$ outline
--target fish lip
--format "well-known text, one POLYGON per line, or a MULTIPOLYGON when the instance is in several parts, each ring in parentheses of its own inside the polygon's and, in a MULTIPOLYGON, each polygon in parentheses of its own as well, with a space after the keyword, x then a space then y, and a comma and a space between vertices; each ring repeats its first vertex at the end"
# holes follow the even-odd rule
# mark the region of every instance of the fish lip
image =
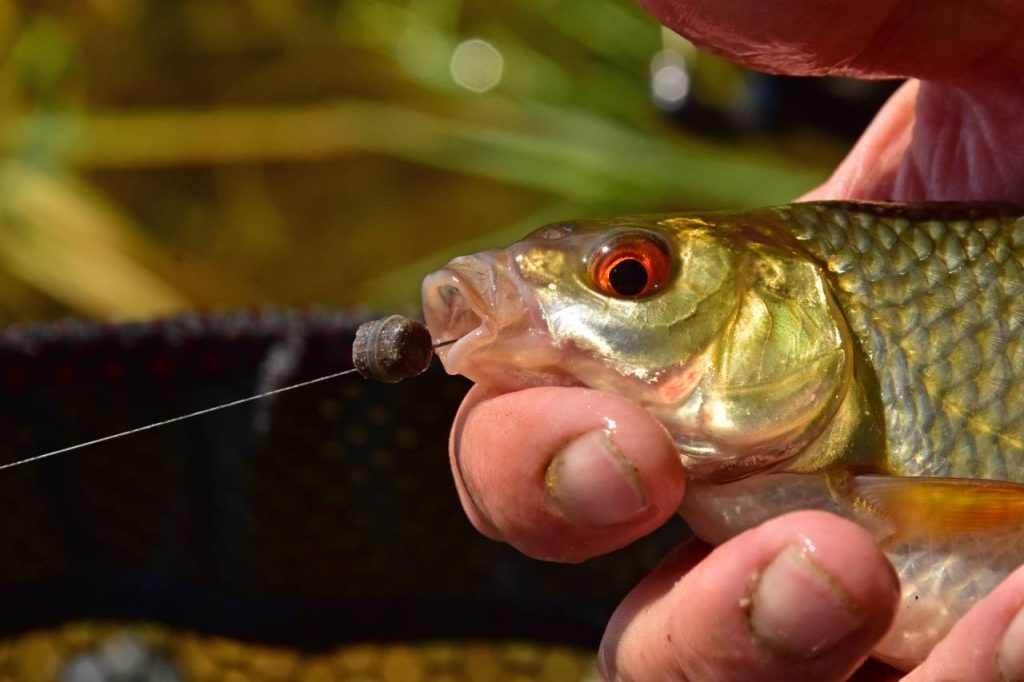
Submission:
POLYGON ((568 348, 553 339, 533 289, 517 270, 513 254, 499 251, 488 251, 454 259, 446 267, 427 276, 423 283, 423 304, 426 323, 435 343, 458 339, 450 345, 437 348, 437 356, 448 373, 462 375, 473 381, 508 391, 540 386, 576 386, 584 384, 566 364, 568 348))
POLYGON ((454 259, 448 266, 429 275, 424 279, 422 293, 425 322, 436 344, 455 339, 454 343, 436 348, 437 356, 448 373, 463 375, 474 381, 509 390, 545 385, 579 385, 577 378, 559 369, 563 352, 552 345, 536 302, 514 274, 501 254, 486 253, 454 259))
POLYGON ((422 292, 425 322, 435 343, 456 340, 450 344, 436 349, 436 354, 449 373, 458 374, 462 365, 473 349, 483 345, 495 335, 488 323, 492 308, 479 289, 482 282, 487 289, 493 289, 493 276, 485 269, 460 267, 454 263, 429 275, 424 280, 422 292))

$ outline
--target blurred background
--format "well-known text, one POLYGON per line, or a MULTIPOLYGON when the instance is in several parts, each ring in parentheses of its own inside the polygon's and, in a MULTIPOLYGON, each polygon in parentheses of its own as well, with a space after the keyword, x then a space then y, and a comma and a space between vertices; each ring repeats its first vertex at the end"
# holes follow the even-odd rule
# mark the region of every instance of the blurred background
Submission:
MULTIPOLYGON (((363 314, 417 309, 421 277, 456 255, 507 244, 546 221, 627 213, 745 207, 787 202, 825 179, 893 85, 783 78, 752 73, 699 51, 646 16, 630 0, 27 0, 0 2, 0 430, 2 463, 346 368, 352 332, 363 314)), ((679 523, 623 552, 571 568, 533 561, 477 535, 464 519, 451 484, 446 452, 447 427, 466 385, 435 370, 393 388, 351 378, 0 473, 0 620, 0 681, 373 680, 593 680, 593 652, 612 607, 685 531, 679 523)))
POLYGON ((628 0, 298 0, 86 0, 73 2, 0 2, 0 322, 49 319, 70 315, 112 320, 141 319, 188 310, 225 310, 259 306, 414 307, 421 276, 453 255, 509 242, 540 223, 558 219, 634 212, 762 205, 789 200, 825 178, 887 87, 755 76, 697 51, 662 29, 628 0))

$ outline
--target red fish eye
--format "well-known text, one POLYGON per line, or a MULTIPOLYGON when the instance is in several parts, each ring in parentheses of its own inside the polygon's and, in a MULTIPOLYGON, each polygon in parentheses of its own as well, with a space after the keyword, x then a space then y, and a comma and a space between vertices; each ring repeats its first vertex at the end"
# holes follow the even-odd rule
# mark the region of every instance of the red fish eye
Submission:
POLYGON ((619 298, 642 298, 653 294, 666 284, 671 273, 671 261, 667 249, 661 241, 649 235, 635 234, 618 237, 601 246, 591 257, 590 274, 592 283, 601 293, 619 298))

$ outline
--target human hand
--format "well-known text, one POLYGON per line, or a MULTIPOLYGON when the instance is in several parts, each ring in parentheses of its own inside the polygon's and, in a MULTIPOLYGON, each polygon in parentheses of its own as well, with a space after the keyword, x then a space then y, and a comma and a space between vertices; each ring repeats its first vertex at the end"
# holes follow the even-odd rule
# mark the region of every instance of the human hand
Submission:
POLYGON ((950 0, 918 4, 893 0, 854 2, 781 0, 767 3, 751 3, 744 0, 639 0, 640 4, 670 28, 684 34, 700 46, 762 71, 807 76, 840 75, 864 78, 912 78, 889 101, 830 180, 803 199, 854 199, 903 201, 1022 201, 1024 172, 1024 141, 1019 120, 1024 94, 1019 86, 1024 75, 1024 42, 1018 40, 1024 19, 1024 4, 1013 2, 964 3, 950 0))
MULTIPOLYGON (((1018 84, 1024 68, 1024 46, 1014 39, 1024 18, 1024 7, 1002 3, 799 2, 750 3, 739 0, 640 0, 655 16, 697 43, 760 69, 794 74, 916 77, 894 95, 832 178, 805 199, 978 200, 1020 201, 1024 180, 1024 139, 1013 129, 1023 97, 1018 84)), ((776 518, 713 550, 691 542, 672 555, 627 597, 609 624, 599 656, 604 676, 624 680, 807 679, 878 679, 897 675, 878 666, 860 667, 875 641, 885 632, 899 598, 891 567, 865 531, 847 521, 812 511, 776 518)), ((501 395, 478 385, 466 399, 452 434, 452 461, 462 501, 476 528, 537 558, 576 562, 623 547, 661 525, 680 506, 686 479, 673 445, 656 419, 626 400, 587 389, 539 388, 501 395)), ((1024 624, 1013 620, 1024 599, 1024 572, 1019 571, 966 615, 909 679, 1017 679, 1024 674, 1024 624)))

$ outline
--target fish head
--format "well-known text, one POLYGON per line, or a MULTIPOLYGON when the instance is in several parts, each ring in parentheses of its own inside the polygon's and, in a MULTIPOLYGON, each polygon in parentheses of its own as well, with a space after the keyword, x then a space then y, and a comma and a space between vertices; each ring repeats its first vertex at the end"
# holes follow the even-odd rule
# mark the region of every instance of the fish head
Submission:
POLYGON ((458 258, 425 279, 423 293, 426 322, 436 340, 459 339, 437 353, 448 371, 507 391, 542 385, 584 386, 615 393, 640 403, 669 429, 692 476, 735 476, 765 468, 792 455, 819 433, 838 403, 849 376, 849 341, 820 269, 797 246, 783 242, 761 227, 689 216, 652 217, 566 222, 545 226, 510 247, 458 258))

